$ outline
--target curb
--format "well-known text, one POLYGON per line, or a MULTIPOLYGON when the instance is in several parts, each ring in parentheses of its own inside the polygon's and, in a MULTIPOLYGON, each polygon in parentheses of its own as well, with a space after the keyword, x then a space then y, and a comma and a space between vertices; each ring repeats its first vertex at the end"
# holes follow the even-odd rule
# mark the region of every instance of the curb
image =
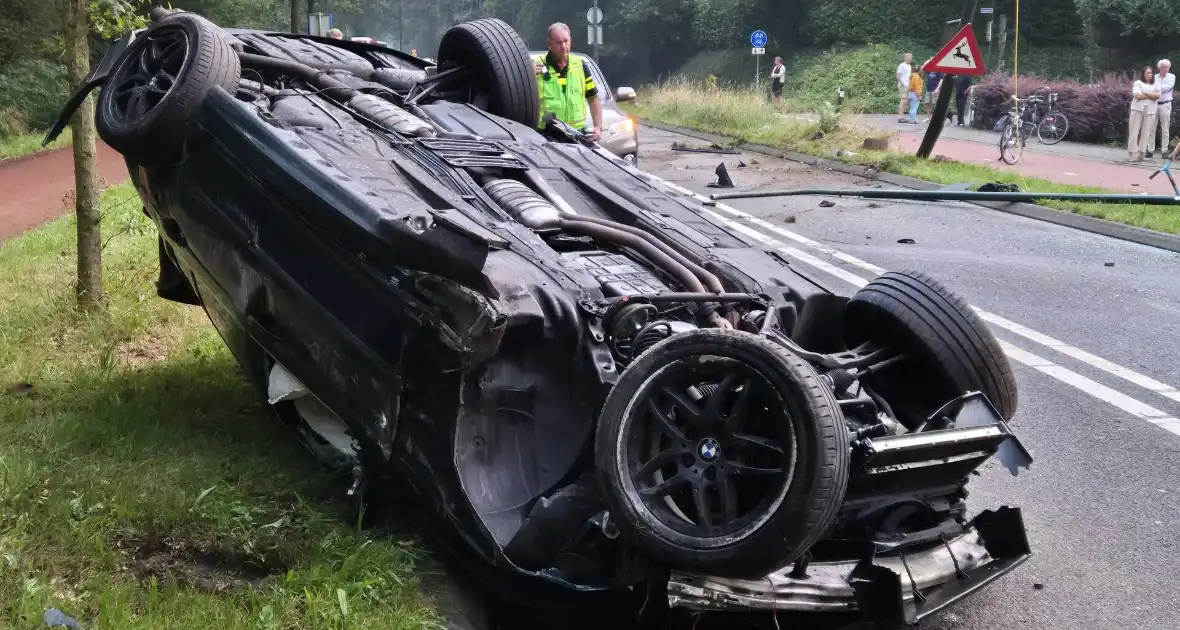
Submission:
MULTIPOLYGON (((1062 211, 1047 207, 1023 202, 962 201, 966 203, 986 208, 1165 250, 1180 253, 1180 236, 1062 211)), ((800 163, 817 168, 822 168, 915 190, 939 190, 943 185, 906 176, 877 171, 867 167, 851 165, 829 159, 782 150, 762 145, 735 141, 731 138, 638 118, 640 124, 662 130, 716 143, 728 143, 747 151, 800 163)))

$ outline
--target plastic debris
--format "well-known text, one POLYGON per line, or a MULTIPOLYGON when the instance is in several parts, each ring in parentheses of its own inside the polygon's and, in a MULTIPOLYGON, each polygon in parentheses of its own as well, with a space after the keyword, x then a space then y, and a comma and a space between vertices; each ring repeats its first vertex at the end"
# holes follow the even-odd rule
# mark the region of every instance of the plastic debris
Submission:
POLYGON ((43 618, 44 623, 50 628, 64 626, 76 630, 84 630, 84 628, 74 619, 55 608, 46 609, 43 618))

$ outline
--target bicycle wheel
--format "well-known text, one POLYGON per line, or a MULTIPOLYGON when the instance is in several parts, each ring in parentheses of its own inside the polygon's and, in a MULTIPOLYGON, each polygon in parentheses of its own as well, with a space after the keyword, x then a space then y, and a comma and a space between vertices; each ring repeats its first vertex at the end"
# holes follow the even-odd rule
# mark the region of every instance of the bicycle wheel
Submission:
POLYGON ((1038 137, 1042 143, 1049 145, 1055 144, 1064 139, 1069 127, 1069 123, 1067 117, 1060 112, 1051 112, 1044 117, 1037 125, 1037 131, 1038 137))
POLYGON ((999 146, 1002 160, 1009 165, 1015 165, 1019 160, 1023 152, 1024 142, 1022 134, 1018 133, 1018 126, 1013 124, 1006 127, 1001 134, 999 146))

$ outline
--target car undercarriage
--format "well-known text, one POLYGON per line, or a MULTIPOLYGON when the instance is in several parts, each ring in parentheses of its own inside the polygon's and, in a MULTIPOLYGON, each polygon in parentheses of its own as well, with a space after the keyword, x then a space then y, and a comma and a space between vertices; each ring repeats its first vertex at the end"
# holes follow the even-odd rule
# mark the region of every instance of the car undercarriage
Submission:
POLYGON ((888 271, 852 295, 842 295, 712 215, 699 201, 666 187, 541 110, 527 48, 500 20, 479 20, 454 27, 441 39, 436 64, 373 44, 219 27, 191 13, 158 11, 153 26, 119 42, 80 93, 101 86, 96 122, 104 141, 124 155, 146 213, 160 229, 160 297, 202 307, 267 403, 325 463, 353 475, 352 500, 366 523, 379 522, 402 488, 432 517, 439 539, 502 596, 540 604, 556 593, 575 598, 659 583, 673 608, 861 613, 874 621, 911 624, 1006 574, 1031 556, 1019 507, 969 514, 967 481, 993 458, 1014 474, 1032 461, 1008 425, 1016 412, 1016 382, 999 343, 966 302, 924 271, 888 271))

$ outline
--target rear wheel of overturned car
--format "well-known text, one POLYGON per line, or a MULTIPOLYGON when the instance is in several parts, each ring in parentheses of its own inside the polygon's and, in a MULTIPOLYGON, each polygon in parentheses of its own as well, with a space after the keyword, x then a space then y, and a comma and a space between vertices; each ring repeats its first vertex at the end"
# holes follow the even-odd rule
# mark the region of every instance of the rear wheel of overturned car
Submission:
POLYGON ((611 519, 642 552, 673 567, 730 577, 759 578, 797 559, 828 531, 842 502, 849 473, 848 432, 838 404, 810 365, 773 341, 751 334, 732 330, 702 329, 677 334, 646 351, 626 369, 604 403, 596 438, 596 464, 609 505, 611 519))
MULTIPOLYGON (((1018 399, 1014 372, 998 340, 981 318, 964 299, 927 274, 913 271, 883 273, 858 291, 846 306, 845 333, 850 348, 866 342, 893 347, 906 356, 900 363, 885 367, 867 379, 884 399, 903 403, 922 413, 930 413, 956 397, 971 391, 981 391, 1006 421, 1015 415, 1018 399)), ((916 416, 910 424, 921 421, 916 416)))
POLYGON ((192 14, 178 13, 171 15, 133 41, 114 66, 99 96, 96 117, 97 130, 103 141, 121 153, 138 161, 171 161, 179 153, 193 118, 206 95, 218 86, 232 93, 236 90, 241 70, 239 60, 220 29, 205 19, 192 14))
POLYGON ((504 21, 492 17, 459 24, 448 30, 441 39, 437 58, 441 68, 450 64, 467 67, 474 72, 470 83, 476 87, 471 99, 490 113, 535 128, 540 121, 540 101, 536 77, 527 47, 516 31, 504 21))

